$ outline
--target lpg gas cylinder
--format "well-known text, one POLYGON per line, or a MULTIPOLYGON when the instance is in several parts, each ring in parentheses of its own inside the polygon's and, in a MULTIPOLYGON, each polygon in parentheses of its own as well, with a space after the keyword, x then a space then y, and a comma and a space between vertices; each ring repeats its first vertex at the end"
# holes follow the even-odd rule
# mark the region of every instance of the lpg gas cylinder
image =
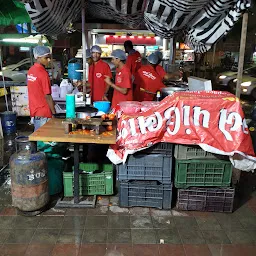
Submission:
POLYGON ((16 153, 13 154, 10 159, 11 186, 12 198, 12 202, 13 206, 24 212, 30 212, 39 210, 46 206, 49 201, 48 181, 47 166, 46 157, 43 152, 36 152, 36 146, 29 141, 28 137, 24 136, 20 136, 15 139, 16 145, 16 153))

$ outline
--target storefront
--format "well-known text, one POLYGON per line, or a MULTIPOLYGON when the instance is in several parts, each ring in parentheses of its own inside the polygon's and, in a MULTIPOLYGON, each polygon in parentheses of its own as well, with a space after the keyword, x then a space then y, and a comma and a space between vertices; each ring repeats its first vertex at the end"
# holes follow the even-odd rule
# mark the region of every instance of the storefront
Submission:
POLYGON ((93 44, 97 44, 97 45, 101 46, 102 50, 103 50, 102 57, 109 57, 112 51, 116 49, 124 49, 123 45, 126 40, 132 41, 135 49, 140 52, 140 54, 144 57, 148 56, 151 53, 156 50, 163 50, 163 40, 159 37, 147 30, 123 30, 118 31, 109 29, 110 30, 96 29, 91 31, 92 36, 93 40, 93 44))

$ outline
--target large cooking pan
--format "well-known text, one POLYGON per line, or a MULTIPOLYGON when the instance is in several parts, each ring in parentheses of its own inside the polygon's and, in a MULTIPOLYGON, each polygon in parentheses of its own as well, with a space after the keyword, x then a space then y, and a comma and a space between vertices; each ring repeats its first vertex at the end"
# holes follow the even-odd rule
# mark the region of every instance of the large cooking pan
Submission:
POLYGON ((184 91, 188 91, 188 88, 187 87, 181 88, 183 87, 164 87, 166 88, 162 88, 161 90, 161 94, 162 98, 161 96, 162 99, 167 96, 170 95, 171 95, 175 92, 184 91))
POLYGON ((93 117, 94 115, 95 117, 98 111, 98 109, 90 106, 86 106, 84 107, 77 107, 76 110, 76 114, 77 118, 86 118, 88 116, 93 117))

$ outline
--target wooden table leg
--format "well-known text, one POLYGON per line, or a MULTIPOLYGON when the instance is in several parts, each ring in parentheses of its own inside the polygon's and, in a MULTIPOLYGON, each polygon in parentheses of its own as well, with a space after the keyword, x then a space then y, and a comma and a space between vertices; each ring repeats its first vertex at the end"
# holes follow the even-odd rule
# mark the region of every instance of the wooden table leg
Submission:
POLYGON ((79 145, 80 144, 76 143, 74 145, 74 203, 77 204, 79 203, 79 145))

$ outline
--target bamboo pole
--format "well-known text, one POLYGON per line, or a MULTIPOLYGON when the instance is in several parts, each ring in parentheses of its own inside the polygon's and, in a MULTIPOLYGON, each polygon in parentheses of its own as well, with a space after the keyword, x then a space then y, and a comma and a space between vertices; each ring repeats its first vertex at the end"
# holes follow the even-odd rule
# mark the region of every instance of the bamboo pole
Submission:
POLYGON ((243 71, 244 64, 244 60, 246 41, 247 31, 248 17, 248 13, 244 13, 243 15, 243 19, 241 32, 240 49, 239 55, 238 72, 237 76, 236 93, 236 97, 239 98, 240 98, 241 90, 241 86, 243 71))

